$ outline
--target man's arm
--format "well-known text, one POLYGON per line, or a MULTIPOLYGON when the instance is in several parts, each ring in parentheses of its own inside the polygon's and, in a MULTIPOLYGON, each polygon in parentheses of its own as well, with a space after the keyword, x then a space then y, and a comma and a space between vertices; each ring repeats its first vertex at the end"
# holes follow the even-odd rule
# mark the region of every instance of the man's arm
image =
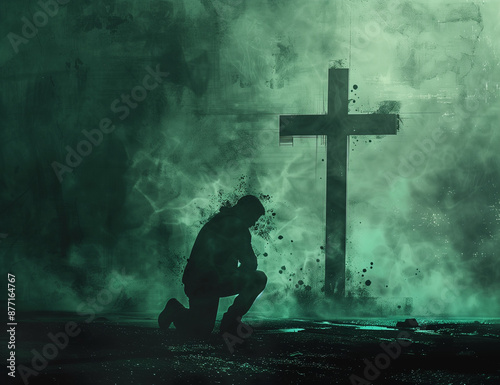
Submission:
POLYGON ((251 244, 251 238, 250 231, 246 230, 244 237, 240 256, 239 254, 240 269, 247 271, 255 271, 257 268, 257 257, 256 257, 251 244))

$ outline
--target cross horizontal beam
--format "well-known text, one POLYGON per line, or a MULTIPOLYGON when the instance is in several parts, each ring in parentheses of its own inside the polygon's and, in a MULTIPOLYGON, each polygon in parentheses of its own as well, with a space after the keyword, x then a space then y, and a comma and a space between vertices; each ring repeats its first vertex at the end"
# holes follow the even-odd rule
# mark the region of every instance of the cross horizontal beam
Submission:
POLYGON ((393 135, 397 133, 399 116, 395 114, 349 114, 343 118, 339 117, 333 118, 328 115, 280 115, 280 136, 303 136, 326 135, 332 135, 338 139, 342 136, 347 135, 393 135))

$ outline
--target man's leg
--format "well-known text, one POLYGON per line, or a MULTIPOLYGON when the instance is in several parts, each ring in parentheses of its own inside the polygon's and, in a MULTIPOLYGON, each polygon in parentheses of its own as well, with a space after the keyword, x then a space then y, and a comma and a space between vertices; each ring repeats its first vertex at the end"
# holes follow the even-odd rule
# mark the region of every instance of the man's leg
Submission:
POLYGON ((219 297, 208 297, 192 296, 189 300, 189 309, 179 312, 177 317, 174 318, 173 322, 176 328, 183 334, 193 336, 202 337, 210 335, 215 324, 219 300, 219 297))
POLYGON ((242 317, 247 313, 257 297, 265 288, 267 281, 267 276, 261 271, 253 271, 255 272, 241 273, 234 277, 233 284, 236 285, 234 294, 238 293, 239 295, 235 298, 234 303, 230 306, 228 310, 224 315, 221 324, 221 331, 234 331, 238 324, 238 318, 242 317))

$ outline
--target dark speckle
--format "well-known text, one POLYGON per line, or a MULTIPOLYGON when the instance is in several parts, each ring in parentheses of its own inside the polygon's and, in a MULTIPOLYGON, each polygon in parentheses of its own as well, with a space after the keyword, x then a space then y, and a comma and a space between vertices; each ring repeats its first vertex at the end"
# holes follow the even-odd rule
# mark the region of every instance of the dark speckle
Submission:
POLYGON ((277 237, 279 238, 277 239, 282 240, 283 238, 283 236, 281 235, 277 237))
POLYGON ((358 85, 355 84, 353 87, 354 90, 357 90, 359 88, 358 85))
POLYGON ((368 280, 365 282, 366 286, 370 286, 372 282, 369 280, 368 280))
POLYGON ((320 259, 316 259, 316 262, 320 262, 320 259))
POLYGON ((298 283, 299 285, 303 285, 305 283, 301 280, 299 280, 298 283))
POLYGON ((379 114, 398 114, 401 108, 401 103, 397 101, 384 101, 379 104, 378 110, 374 113, 379 114))
POLYGON ((284 272, 281 270, 279 270, 279 274, 282 274, 284 272))
POLYGON ((282 266, 281 268, 282 270, 286 270, 286 266, 282 266))
POLYGON ((363 269, 363 272, 367 272, 367 269, 363 269))
POLYGON ((263 256, 266 257, 268 256, 268 253, 264 253, 263 256))

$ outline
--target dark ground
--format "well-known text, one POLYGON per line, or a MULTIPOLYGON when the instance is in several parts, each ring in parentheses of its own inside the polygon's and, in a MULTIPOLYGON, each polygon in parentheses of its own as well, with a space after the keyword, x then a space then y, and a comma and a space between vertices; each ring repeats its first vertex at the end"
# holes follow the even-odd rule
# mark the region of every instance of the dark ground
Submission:
MULTIPOLYGON (((31 368, 32 349, 42 352, 45 345, 51 342, 47 334, 61 332, 68 321, 76 321, 81 329, 79 336, 69 338, 69 345, 60 351, 38 375, 29 377, 29 384, 206 384, 308 384, 312 383, 337 384, 431 384, 435 385, 462 384, 500 384, 500 320, 482 319, 452 320, 432 320, 418 319, 421 327, 410 329, 396 329, 396 322, 404 319, 376 319, 324 321, 302 320, 258 320, 250 318, 244 322, 256 325, 251 336, 231 354, 223 338, 215 334, 209 339, 186 339, 179 336, 174 329, 163 331, 157 329, 153 317, 141 315, 108 315, 87 323, 84 318, 69 314, 37 313, 26 317, 17 326, 16 362, 31 368), (407 347, 402 347, 400 356, 390 360, 390 364, 371 382, 364 379, 365 359, 373 362, 378 355, 384 352, 380 344, 394 342, 398 338, 407 347), (360 378, 352 383, 350 378, 354 374, 360 378), (399 334, 405 330, 409 332, 407 336, 399 334)), ((22 383, 19 372, 15 382, 9 377, 7 383, 22 383)))

